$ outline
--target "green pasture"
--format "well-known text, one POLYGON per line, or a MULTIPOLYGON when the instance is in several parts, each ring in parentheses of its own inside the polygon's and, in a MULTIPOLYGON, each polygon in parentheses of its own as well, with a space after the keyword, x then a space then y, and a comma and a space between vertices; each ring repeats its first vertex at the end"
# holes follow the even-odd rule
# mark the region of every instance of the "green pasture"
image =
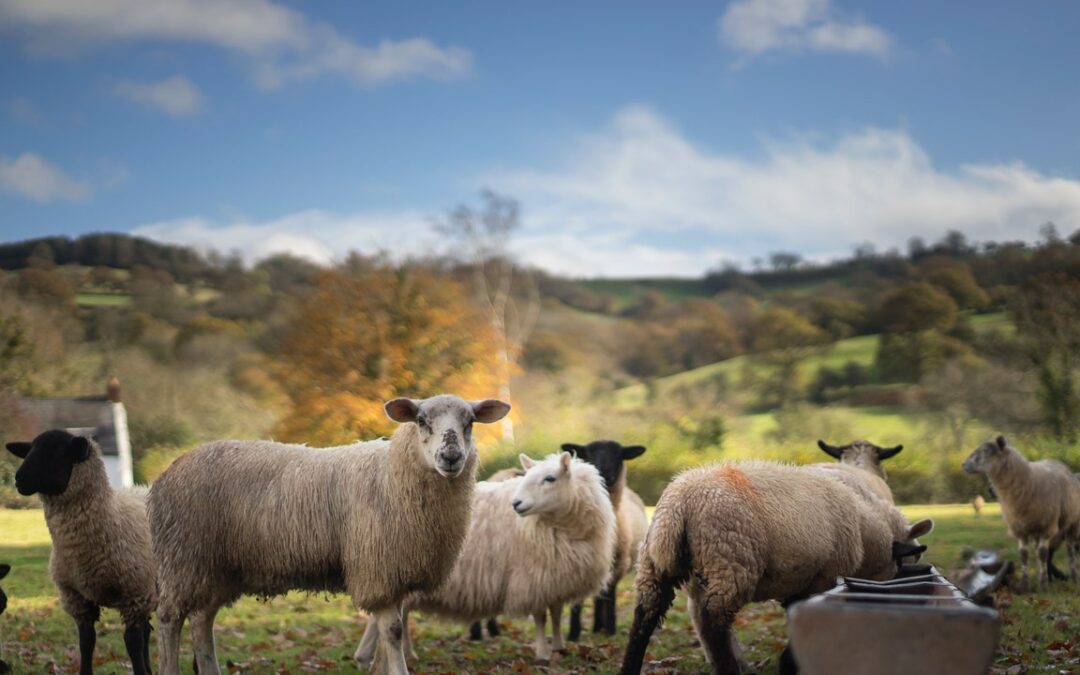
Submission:
MULTIPOLYGON (((219 660, 233 672, 258 673, 343 672, 356 671, 350 658, 364 627, 344 596, 293 594, 266 602, 247 597, 219 614, 217 637, 219 660)), ((74 626, 60 608, 47 571, 49 539, 41 510, 0 510, 0 561, 12 564, 12 573, 2 583, 10 598, 8 612, 0 617, 0 654, 19 673, 76 673, 78 659, 74 626)), ((495 640, 475 644, 465 639, 466 627, 417 615, 411 623, 418 658, 415 672, 534 673, 612 673, 617 670, 625 645, 633 599, 631 580, 624 578, 619 591, 619 634, 611 638, 589 635, 545 668, 531 665, 532 620, 503 618, 504 634, 495 640)), ((1004 591, 997 596, 1002 612, 1003 641, 996 659, 995 673, 1076 672, 1080 659, 1080 588, 1059 582, 1050 592, 1020 595, 1004 591)), ((969 505, 904 506, 908 519, 933 517, 937 528, 922 541, 930 546, 927 559, 946 572, 956 567, 963 546, 995 548, 1015 560, 1014 546, 1008 538, 997 506, 991 503, 977 517, 969 505)), ((685 611, 685 598, 680 594, 664 625, 653 638, 646 671, 656 673, 706 672, 706 667, 685 611)), ((751 661, 761 673, 776 673, 776 658, 784 642, 784 614, 775 602, 750 605, 737 618, 737 631, 751 661)), ((126 673, 126 660, 118 614, 105 610, 99 628, 96 667, 102 673, 126 673)), ((190 672, 191 653, 185 637, 184 672, 190 672)))

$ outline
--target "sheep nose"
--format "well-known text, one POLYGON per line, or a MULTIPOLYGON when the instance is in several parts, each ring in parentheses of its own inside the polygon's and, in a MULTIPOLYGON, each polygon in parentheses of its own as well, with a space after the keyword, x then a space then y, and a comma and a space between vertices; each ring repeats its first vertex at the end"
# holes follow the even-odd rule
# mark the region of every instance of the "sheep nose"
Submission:
POLYGON ((520 504, 521 506, 522 500, 520 499, 516 499, 512 502, 512 506, 516 512, 517 511, 518 511, 520 504))
POLYGON ((456 448, 453 448, 442 451, 441 457, 444 462, 450 465, 456 465, 463 457, 461 451, 456 448))

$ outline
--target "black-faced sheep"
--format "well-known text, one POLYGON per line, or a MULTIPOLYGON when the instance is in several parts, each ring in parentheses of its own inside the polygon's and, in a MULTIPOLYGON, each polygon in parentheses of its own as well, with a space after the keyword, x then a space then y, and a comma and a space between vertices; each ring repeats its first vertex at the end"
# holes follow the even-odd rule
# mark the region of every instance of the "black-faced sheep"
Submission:
POLYGON ((833 446, 822 440, 818 440, 818 445, 820 449, 843 464, 856 467, 866 472, 870 477, 866 478, 868 485, 878 496, 891 502, 893 501, 893 495, 887 484, 887 476, 881 462, 896 455, 903 449, 903 444, 888 448, 883 448, 865 440, 857 440, 843 446, 833 446))
POLYGON ((125 625, 124 641, 135 675, 149 672, 150 617, 157 603, 155 571, 144 489, 113 490, 108 483, 105 466, 96 445, 87 439, 59 429, 41 433, 30 443, 7 443, 7 449, 24 460, 16 474, 16 488, 23 495, 40 494, 47 526, 51 536, 50 574, 59 591, 61 606, 75 621, 78 631, 82 675, 92 673, 96 633, 95 625, 102 607, 118 609, 125 625))
MULTIPOLYGON (((607 492, 596 468, 563 452, 536 462, 521 454, 524 476, 499 482, 479 483, 474 499, 473 518, 462 553, 446 583, 440 589, 417 594, 405 602, 406 611, 414 609, 465 622, 499 614, 533 617, 536 626, 535 657, 541 663, 548 661, 553 650, 563 650, 560 622, 562 606, 593 594, 608 581, 615 540, 615 517, 607 492), (550 610, 553 626, 551 645, 546 636, 546 616, 550 610)), ((383 628, 370 622, 355 656, 360 662, 371 658, 375 635, 383 628)))
POLYGON ((1080 483, 1063 463, 1052 459, 1030 462, 1006 441, 1005 436, 998 436, 995 440, 983 443, 963 462, 963 470, 968 473, 980 473, 987 476, 1001 505, 1001 511, 1011 536, 1018 540, 1021 568, 1021 587, 1027 587, 1029 548, 1035 546, 1038 585, 1043 588, 1048 582, 1048 569, 1051 553, 1060 544, 1064 544, 1068 555, 1071 580, 1077 579, 1076 555, 1080 547, 1080 483))
MULTIPOLYGON (((0 589, 0 614, 3 614, 7 606, 7 596, 1 587, 0 589)), ((0 564, 0 581, 10 572, 11 567, 7 564, 0 564)), ((2 659, 0 659, 0 675, 3 675, 10 672, 10 666, 2 659)))
POLYGON ((392 675, 407 674, 402 645, 401 603, 409 594, 437 589, 452 571, 468 528, 478 458, 472 436, 473 422, 492 423, 506 415, 511 406, 498 400, 469 402, 444 394, 424 400, 394 399, 385 405, 388 416, 401 424, 391 439, 324 449, 268 442, 220 441, 201 446, 176 460, 152 487, 149 513, 160 574, 159 641, 162 675, 179 675, 179 634, 185 618, 191 613, 196 660, 201 675, 219 674, 212 629, 217 609, 245 594, 272 596, 296 589, 348 592, 356 606, 373 614, 380 625, 388 668, 392 675))
POLYGON ((682 473, 663 491, 642 547, 635 584, 637 597, 630 637, 621 672, 627 674, 639 673, 650 637, 672 604, 676 588, 686 584, 692 604, 691 616, 709 660, 717 673, 739 673, 731 625, 738 610, 750 602, 777 598, 786 605, 832 587, 838 575, 877 579, 893 578, 897 570, 895 543, 907 543, 930 530, 933 523, 924 520, 910 527, 892 503, 858 494, 833 471, 763 462, 711 464, 682 473))
MULTIPOLYGON (((644 505, 639 496, 626 485, 626 462, 640 456, 647 450, 643 445, 623 446, 616 441, 600 440, 584 445, 564 443, 562 449, 569 452, 597 467, 608 489, 616 516, 618 537, 612 566, 612 577, 608 585, 594 599, 594 619, 592 632, 602 632, 612 635, 616 634, 616 588, 619 580, 629 572, 637 562, 638 550, 648 526, 648 520, 644 505)), ((581 603, 571 607, 568 640, 577 640, 581 632, 581 603)))

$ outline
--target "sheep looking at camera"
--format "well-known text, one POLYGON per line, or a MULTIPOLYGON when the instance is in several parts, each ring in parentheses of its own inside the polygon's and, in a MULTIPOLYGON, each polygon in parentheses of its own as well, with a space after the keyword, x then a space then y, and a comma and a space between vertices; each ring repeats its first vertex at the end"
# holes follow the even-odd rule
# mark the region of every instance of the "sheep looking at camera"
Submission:
POLYGON ((1048 569, 1053 549, 1064 543, 1068 555, 1071 580, 1077 580, 1076 556, 1080 549, 1080 483, 1064 464, 1055 460, 1028 461, 1023 455, 1009 444, 1004 436, 998 436, 995 440, 981 444, 962 464, 966 473, 980 473, 987 476, 998 499, 1010 536, 1018 540, 1021 566, 1021 587, 1027 587, 1029 550, 1032 545, 1036 548, 1037 583, 1041 589, 1048 583, 1048 569))
MULTIPOLYGON (((441 588, 416 594, 405 602, 406 611, 415 609, 467 623, 499 614, 533 617, 536 626, 535 657, 542 664, 550 659, 551 651, 563 649, 560 621, 562 606, 595 593, 608 581, 615 540, 615 518, 610 499, 596 468, 564 452, 537 462, 521 454, 520 459, 526 475, 499 482, 479 483, 474 500, 473 518, 462 554, 445 584, 441 588), (546 634, 546 615, 551 611, 554 635, 550 646, 546 634)), ((383 629, 370 622, 355 656, 361 662, 372 657, 375 635, 383 629)))
POLYGON ((161 675, 179 675, 179 634, 186 616, 192 614, 196 661, 201 675, 219 674, 213 639, 213 622, 219 608, 246 594, 273 596, 295 589, 347 592, 356 606, 373 613, 382 631, 388 669, 392 675, 407 674, 402 645, 401 603, 409 594, 435 590, 450 574, 468 530, 477 459, 472 433, 473 422, 492 423, 506 415, 511 406, 498 400, 470 402, 444 394, 424 400, 394 399, 385 405, 388 416, 401 424, 391 439, 324 449, 268 442, 220 441, 204 445, 179 458, 161 476, 151 490, 149 513, 160 574, 159 636, 161 675))
POLYGON ((16 488, 23 495, 40 494, 46 522, 53 543, 49 566, 50 575, 59 590, 61 606, 74 620, 77 626, 82 674, 92 673, 97 621, 102 607, 118 609, 125 626, 124 641, 135 675, 149 672, 150 617, 157 603, 155 570, 144 488, 111 489, 98 447, 92 441, 61 430, 51 430, 41 434, 29 443, 7 443, 7 449, 24 460, 16 474, 16 488))
POLYGON ((884 580, 895 576, 897 551, 912 552, 907 543, 931 530, 931 521, 922 521, 909 527, 895 506, 866 492, 861 495, 833 472, 816 466, 798 467, 768 462, 711 464, 681 473, 662 493, 642 547, 635 584, 637 605, 621 673, 639 673, 650 637, 671 605, 677 587, 686 585, 692 604, 691 615, 699 637, 716 672, 739 673, 739 664, 731 626, 738 610, 752 601, 776 599, 788 604, 832 587, 838 575, 884 580))
POLYGON ((864 440, 857 440, 843 446, 833 446, 822 440, 818 440, 818 445, 820 449, 830 456, 838 460, 841 464, 861 469, 867 474, 864 478, 867 484, 877 496, 890 502, 894 501, 892 493, 887 483, 887 476, 881 462, 896 455, 903 449, 903 444, 888 448, 883 448, 864 440))

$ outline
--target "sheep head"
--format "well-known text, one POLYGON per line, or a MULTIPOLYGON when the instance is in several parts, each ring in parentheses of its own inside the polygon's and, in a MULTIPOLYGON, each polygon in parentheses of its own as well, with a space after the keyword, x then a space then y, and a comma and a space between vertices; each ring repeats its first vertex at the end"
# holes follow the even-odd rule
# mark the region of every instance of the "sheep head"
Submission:
POLYGON ((44 432, 29 442, 14 442, 6 444, 7 450, 24 461, 16 472, 15 483, 18 493, 28 496, 38 493, 45 495, 59 495, 67 490, 75 465, 85 461, 91 456, 92 446, 89 440, 80 436, 75 436, 63 430, 57 429, 44 432))
POLYGON ((985 442, 978 446, 964 462, 962 466, 964 471, 970 474, 987 473, 995 465, 1005 457, 1009 447, 1007 439, 1000 435, 995 440, 985 442))
POLYGON ((886 448, 879 447, 869 441, 861 440, 854 441, 844 446, 832 446, 822 440, 818 440, 818 447, 827 454, 843 463, 859 467, 884 479, 886 475, 881 462, 894 456, 903 449, 903 445, 886 448))
POLYGON ((643 454, 646 450, 645 446, 638 445, 628 446, 623 446, 617 442, 608 440, 598 440, 585 445, 566 443, 562 444, 561 449, 572 454, 597 468, 609 491, 614 487, 623 471, 625 461, 633 459, 643 454))
POLYGON ((440 395, 422 400, 403 398, 393 399, 385 404, 386 413, 391 419, 400 423, 416 424, 421 453, 428 465, 444 477, 453 478, 459 476, 476 452, 472 436, 473 422, 492 423, 503 418, 510 410, 510 404, 497 400, 467 401, 451 395, 440 395))
POLYGON ((568 451, 537 461, 523 454, 519 455, 519 459, 526 472, 514 493, 511 505, 520 517, 560 512, 570 500, 574 490, 572 469, 573 457, 568 451))

